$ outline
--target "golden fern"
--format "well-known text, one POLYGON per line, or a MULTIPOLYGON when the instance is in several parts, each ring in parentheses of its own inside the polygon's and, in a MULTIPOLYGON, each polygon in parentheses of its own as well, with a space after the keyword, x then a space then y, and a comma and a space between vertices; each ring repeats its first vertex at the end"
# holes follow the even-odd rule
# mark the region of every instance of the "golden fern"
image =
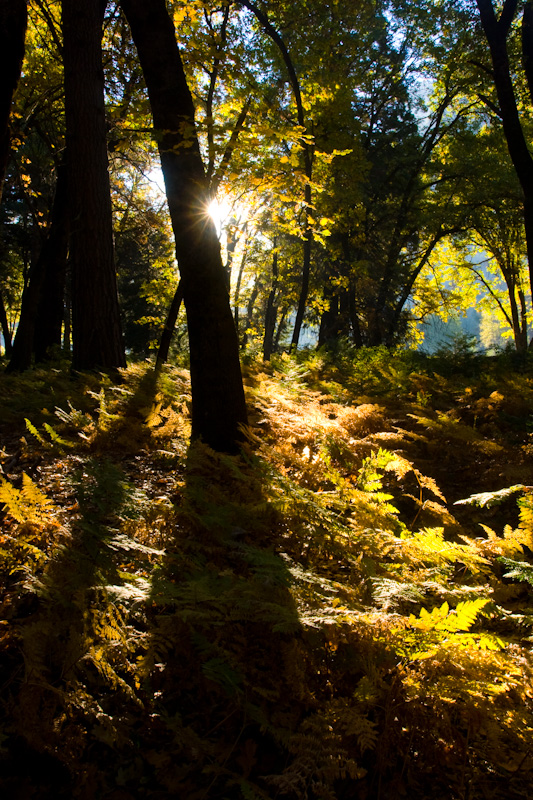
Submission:
POLYGON ((57 510, 52 502, 33 482, 26 473, 22 475, 22 488, 18 489, 4 479, 0 477, 0 502, 4 503, 4 510, 19 523, 31 523, 39 525, 55 524, 54 515, 57 510))
POLYGON ((485 632, 479 633, 469 633, 478 616, 490 602, 487 598, 477 598, 459 603, 455 610, 451 610, 447 602, 429 611, 422 607, 419 617, 410 614, 405 628, 396 630, 402 631, 402 642, 400 649, 411 660, 425 659, 434 656, 442 648, 449 649, 471 647, 482 650, 501 650, 505 645, 499 638, 485 632))

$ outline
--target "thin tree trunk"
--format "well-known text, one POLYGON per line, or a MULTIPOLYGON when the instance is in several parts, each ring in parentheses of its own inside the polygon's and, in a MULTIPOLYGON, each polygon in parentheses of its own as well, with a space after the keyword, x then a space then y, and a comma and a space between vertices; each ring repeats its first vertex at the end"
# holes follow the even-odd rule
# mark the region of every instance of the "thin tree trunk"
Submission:
POLYGON ((363 347, 363 339, 359 317, 357 313, 355 294, 355 289, 352 288, 349 294, 349 310, 353 341, 357 349, 363 347))
POLYGON ((20 318, 13 345, 10 361, 6 370, 9 373, 24 371, 31 366, 35 335, 38 332, 44 346, 45 331, 37 331, 36 323, 47 271, 53 272, 60 268, 59 261, 65 263, 67 251, 67 236, 66 219, 67 203, 66 178, 65 171, 60 169, 58 174, 49 230, 38 257, 30 272, 29 279, 23 291, 20 318))
POLYGON ((248 249, 248 245, 246 244, 241 260, 237 277, 234 296, 234 320, 238 338, 239 336, 239 313, 240 291, 248 249))
POLYGON ((508 294, 510 307, 511 317, 513 336, 515 344, 515 348, 519 353, 522 349, 521 332, 521 322, 518 309, 518 305, 516 301, 516 287, 514 282, 508 285, 508 294))
POLYGON ((10 332, 6 309, 4 303, 2 295, 0 291, 0 325, 4 342, 4 349, 6 357, 10 357, 12 350, 11 332, 10 332))
POLYGON ((244 349, 248 342, 248 333, 251 327, 255 303, 259 293, 261 286, 260 282, 256 280, 248 301, 246 318, 245 323, 245 328, 241 340, 241 348, 244 349))
POLYGON ((63 326, 63 342, 62 346, 65 354, 70 355, 72 346, 71 337, 71 313, 72 309, 71 296, 71 285, 69 270, 67 264, 67 279, 65 289, 65 300, 63 326))
POLYGON ((528 337, 527 314, 527 306, 524 291, 519 288, 518 293, 520 305, 521 333, 521 351, 526 351, 528 347, 528 337))
POLYGON ((167 362, 171 342, 183 298, 183 285, 180 279, 169 310, 167 318, 162 334, 156 360, 156 371, 159 372, 163 364, 167 362))
POLYGON ((99 0, 62 0, 63 49, 65 73, 65 104, 67 139, 67 168, 69 201, 71 212, 71 231, 70 258, 72 278, 72 303, 73 369, 123 368, 126 364, 121 328, 114 257, 110 187, 108 170, 101 40, 104 3, 99 0))
POLYGON ((298 347, 301 330, 307 305, 307 300, 309 292, 309 286, 311 259, 312 241, 312 232, 308 220, 309 212, 311 201, 311 193, 307 191, 306 185, 306 206, 307 208, 305 225, 302 270, 300 291, 291 344, 291 350, 296 350, 298 347))
POLYGON ((319 347, 323 346, 337 338, 339 334, 339 298, 337 294, 333 294, 329 300, 329 307, 322 312, 320 322, 318 342, 319 347))
MULTIPOLYGON (((306 179, 304 194, 304 240, 301 285, 291 345, 291 349, 297 349, 308 298, 313 235, 310 220, 312 196, 311 186, 313 167, 313 146, 309 142, 307 137, 303 136, 301 141, 304 157, 304 167, 306 179)), ((300 86, 296 71, 288 50, 281 36, 271 23, 266 12, 262 10, 251 0, 239 0, 240 4, 247 8, 255 15, 268 35, 279 49, 287 70, 297 110, 298 125, 305 131, 306 127, 305 114, 301 94, 300 86)))
POLYGON ((278 254, 276 238, 274 238, 274 245, 272 267, 272 286, 268 297, 265 315, 263 349, 263 357, 264 361, 269 361, 272 353, 277 311, 275 303, 277 293, 279 273, 278 262, 278 254))
MULTIPOLYGON (((506 0, 498 20, 491 0, 476 0, 483 29, 489 46, 493 67, 493 75, 499 106, 502 125, 509 153, 524 195, 524 217, 530 286, 533 296, 533 161, 520 120, 512 78, 507 48, 507 37, 517 9, 517 0, 506 0)), ((533 76, 531 65, 533 38, 527 33, 531 16, 526 13, 526 30, 522 40, 524 62, 526 66, 526 76, 529 81, 533 76)), ((533 95, 531 82, 528 87, 533 95)))
POLYGON ((50 348, 61 348, 61 337, 64 314, 64 300, 69 238, 69 217, 66 168, 64 164, 60 164, 57 171, 57 183, 53 209, 50 236, 53 240, 49 249, 49 257, 46 262, 35 323, 33 348, 36 362, 44 361, 49 357, 50 348))
POLYGON ((0 86, 0 200, 2 195, 3 184, 10 151, 10 138, 9 121, 13 96, 20 77, 25 48, 25 39, 27 23, 27 0, 0 0, 0 73, 1 77, 0 86))
POLYGON ((192 397, 192 437, 199 437, 216 450, 235 452, 245 437, 241 427, 248 422, 239 359, 238 340, 231 312, 225 272, 215 227, 207 211, 210 195, 201 158, 194 118, 194 104, 185 76, 172 22, 167 11, 165 0, 121 0, 121 5, 130 25, 148 90, 175 240, 188 324, 192 397))
POLYGON ((273 348, 275 352, 278 352, 280 344, 281 337, 285 328, 285 324, 288 312, 288 309, 284 309, 281 315, 274 340, 274 346, 273 348))

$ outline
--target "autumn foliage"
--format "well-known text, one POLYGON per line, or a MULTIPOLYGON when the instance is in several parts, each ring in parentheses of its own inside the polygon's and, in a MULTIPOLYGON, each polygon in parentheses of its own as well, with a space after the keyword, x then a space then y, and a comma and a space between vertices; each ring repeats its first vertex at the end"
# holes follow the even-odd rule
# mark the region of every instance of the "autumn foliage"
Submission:
POLYGON ((409 355, 390 357, 379 351, 364 351, 355 359, 318 353, 248 365, 246 377, 251 422, 242 456, 219 455, 197 442, 188 448, 188 373, 170 367, 156 380, 149 366, 130 366, 117 386, 106 377, 83 375, 74 380, 51 370, 3 379, 0 399, 3 417, 1 574, 2 789, 6 797, 74 798, 321 798, 523 798, 532 790, 531 602, 533 533, 531 445, 528 421, 533 410, 530 371, 503 371, 498 359, 472 359, 458 372, 449 361, 409 355), (468 504, 453 504, 477 493, 468 504))

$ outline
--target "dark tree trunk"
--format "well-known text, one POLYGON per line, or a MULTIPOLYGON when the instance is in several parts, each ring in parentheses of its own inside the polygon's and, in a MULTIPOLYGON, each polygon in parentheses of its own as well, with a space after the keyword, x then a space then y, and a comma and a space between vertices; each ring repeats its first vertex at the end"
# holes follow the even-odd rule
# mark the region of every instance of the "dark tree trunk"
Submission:
POLYGON ((510 306, 511 318, 514 342, 517 352, 525 351, 527 348, 527 343, 523 343, 521 319, 516 298, 516 287, 513 283, 510 287, 508 284, 508 294, 510 306))
POLYGON ((520 332, 520 348, 516 347, 522 351, 526 351, 528 347, 528 337, 527 314, 527 307, 525 295, 522 289, 518 290, 520 306, 520 319, 521 323, 520 332))
POLYGON ((351 285, 348 291, 349 295, 348 299, 350 322, 353 342, 357 348, 363 347, 363 338, 356 302, 356 289, 354 285, 351 285))
POLYGON ((288 309, 284 309, 281 315, 274 340, 274 351, 278 352, 281 338, 284 332, 286 326, 286 322, 288 311, 288 309))
POLYGON ((272 285, 267 302, 264 327, 263 354, 263 360, 269 361, 272 353, 276 319, 277 313, 277 309, 275 303, 277 293, 279 273, 278 262, 278 251, 276 245, 276 239, 274 239, 274 246, 272 266, 272 285))
MULTIPOLYGON (((20 316, 7 372, 22 372, 31 366, 35 338, 39 340, 39 353, 42 355, 46 353, 45 337, 49 331, 38 329, 36 324, 38 318, 40 305, 43 301, 42 292, 48 278, 48 283, 54 274, 65 270, 68 242, 66 176, 64 168, 59 167, 49 230, 38 257, 30 271, 29 279, 23 291, 20 316)), ((58 331, 60 336, 61 324, 58 331)))
POLYGON ((167 11, 165 0, 121 0, 121 5, 130 25, 147 86, 158 143, 168 203, 176 244, 176 253, 181 276, 188 324, 192 394, 192 436, 201 438, 216 450, 235 451, 244 437, 241 426, 246 424, 247 418, 239 359, 238 340, 231 312, 226 277, 215 227, 207 211, 210 195, 201 158, 194 120, 194 105, 186 80, 172 22, 167 11))
MULTIPOLYGON (((311 224, 311 214, 312 192, 311 184, 313 172, 313 145, 309 143, 308 139, 304 136, 301 141, 304 157, 304 163, 306 182, 304 193, 304 220, 303 224, 304 240, 301 284, 290 350, 297 349, 308 299, 313 235, 311 224)), ((271 23, 266 12, 262 10, 251 0, 240 0, 240 4, 249 9, 257 18, 265 31, 278 47, 286 67, 293 92, 297 110, 298 125, 305 131, 306 127, 305 114, 301 94, 300 85, 294 65, 283 39, 271 23)))
POLYGON ((126 365, 121 329, 114 256, 110 188, 108 170, 101 42, 103 3, 98 0, 62 0, 62 19, 64 43, 65 91, 68 190, 71 221, 70 259, 72 275, 72 309, 73 369, 114 369, 126 365))
POLYGON ((248 244, 247 242, 240 262, 235 289, 234 298, 234 312, 233 310, 235 327, 237 332, 237 337, 239 337, 239 312, 240 292, 246 261, 248 248, 248 244))
POLYGON ((319 331, 318 345, 319 347, 336 340, 340 337, 344 337, 349 338, 351 325, 352 321, 351 317, 350 296, 348 290, 340 288, 330 298, 329 308, 322 313, 319 331))
POLYGON ((2 194, 4 178, 10 151, 10 137, 9 122, 13 97, 20 75, 24 56, 27 19, 27 0, 0 0, 0 156, 0 199, 2 194))
POLYGON ((65 289, 64 320, 63 318, 63 341, 62 345, 64 353, 68 355, 71 353, 72 342, 71 341, 71 314, 72 308, 71 297, 70 276, 67 262, 67 279, 65 289))
POLYGON ((69 239, 69 218, 66 166, 62 164, 58 168, 57 184, 52 217, 50 236, 53 240, 49 249, 49 257, 46 263, 35 323, 34 340, 34 354, 37 362, 45 361, 49 354, 51 348, 60 348, 64 311, 64 298, 69 239))
MULTIPOLYGON (((306 310, 309 291, 309 286, 311 259, 312 241, 312 232, 310 226, 309 221, 306 219, 305 225, 302 270, 300 291, 295 320, 291 344, 291 350, 296 350, 298 347, 301 331, 306 310)), ((309 208, 311 201, 311 192, 308 193, 306 188, 306 197, 305 201, 307 207, 306 218, 310 215, 309 208)))
MULTIPOLYGON (((493 77, 499 104, 500 115, 509 153, 523 192, 524 200, 524 217, 530 284, 533 293, 533 162, 520 120, 512 79, 507 48, 507 37, 517 9, 517 0, 506 0, 499 19, 496 18, 492 0, 476 0, 482 25, 490 50, 493 67, 493 77)), ((531 94, 533 71, 531 67, 533 40, 530 34, 530 6, 526 3, 525 25, 522 42, 524 64, 531 94)))
POLYGON ((167 362, 171 342, 183 298, 183 285, 181 280, 180 280, 171 304, 161 338, 156 360, 156 370, 160 371, 163 364, 167 362))
POLYGON ((248 342, 249 331, 251 327, 255 303, 259 294, 261 286, 260 282, 256 280, 249 298, 246 315, 244 331, 243 331, 241 339, 241 348, 245 348, 248 342))
POLYGON ((320 347, 337 338, 339 331, 339 303, 338 296, 335 295, 330 298, 329 305, 321 314, 318 341, 318 346, 320 347))
POLYGON ((0 326, 4 342, 4 350, 7 357, 11 356, 12 348, 11 333, 9 327, 6 310, 1 292, 0 292, 0 326))

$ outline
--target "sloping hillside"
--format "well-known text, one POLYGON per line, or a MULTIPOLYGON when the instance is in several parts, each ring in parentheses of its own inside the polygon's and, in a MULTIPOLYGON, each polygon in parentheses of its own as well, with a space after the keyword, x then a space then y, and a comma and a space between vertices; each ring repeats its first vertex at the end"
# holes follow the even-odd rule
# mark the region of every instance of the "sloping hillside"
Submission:
POLYGON ((198 443, 188 449, 188 375, 172 367, 157 380, 147 365, 129 367, 118 386, 102 375, 69 379, 54 369, 1 379, 2 454, 1 623, 1 787, 9 798, 176 798, 339 798, 528 798, 533 792, 531 656, 533 561, 533 445, 529 427, 533 412, 533 386, 527 366, 468 355, 462 363, 366 350, 358 356, 313 354, 246 366, 246 381, 251 417, 248 444, 242 457, 219 456, 198 443), (477 493, 477 503, 455 504, 477 493))

